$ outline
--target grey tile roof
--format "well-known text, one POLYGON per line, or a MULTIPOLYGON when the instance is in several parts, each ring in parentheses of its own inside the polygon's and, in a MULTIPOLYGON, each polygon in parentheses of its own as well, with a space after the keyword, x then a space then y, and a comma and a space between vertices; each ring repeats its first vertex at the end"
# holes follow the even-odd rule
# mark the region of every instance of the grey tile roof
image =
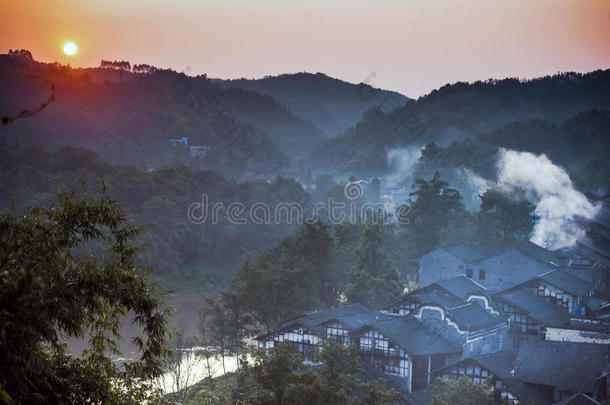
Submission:
MULTIPOLYGON (((316 311, 308 312, 286 320, 281 323, 277 330, 280 330, 295 325, 300 325, 309 329, 321 337, 323 330, 320 324, 337 317, 371 312, 371 310, 365 306, 359 303, 356 303, 340 307, 332 308, 316 311)), ((270 334, 269 332, 256 337, 255 339, 260 339, 270 334)))
POLYGON ((375 322, 382 320, 392 319, 396 317, 395 315, 391 315, 380 311, 369 311, 367 312, 342 316, 338 316, 334 317, 327 321, 323 321, 322 324, 330 321, 335 320, 342 324, 347 330, 352 331, 375 322))
POLYGON ((587 282, 569 272, 571 271, 567 269, 556 269, 542 275, 537 278, 543 280, 556 287, 564 291, 576 296, 584 297, 589 290, 593 290, 594 287, 592 282, 587 282))
POLYGON ((380 308, 388 309, 404 302, 416 302, 424 304, 438 304, 447 308, 451 308, 463 305, 467 303, 466 299, 472 294, 488 296, 488 292, 486 288, 480 285, 464 275, 460 275, 455 277, 439 281, 416 290, 410 293, 394 299, 383 304, 380 308))
POLYGON ((527 383, 552 386, 561 391, 576 392, 594 392, 596 378, 602 373, 605 366, 608 353, 608 345, 567 342, 548 341, 537 339, 530 339, 520 348, 514 364, 515 377, 527 383))
POLYGON ((497 377, 503 380, 512 378, 510 371, 512 368, 517 355, 517 351, 513 349, 508 349, 485 354, 464 357, 454 362, 440 368, 432 371, 434 374, 460 363, 467 361, 474 361, 497 377))
POLYGON ((396 317, 390 320, 379 321, 367 326, 378 331, 386 337, 392 342, 398 345, 412 355, 427 355, 449 353, 457 353, 461 352, 461 348, 452 343, 428 327, 423 322, 412 316, 409 315, 401 317, 396 317))
POLYGON ((464 262, 473 263, 479 261, 486 256, 466 243, 459 243, 459 244, 443 248, 446 251, 464 262))
POLYGON ((498 294, 494 297, 496 301, 503 300, 519 308, 535 320, 544 325, 551 326, 561 327, 569 325, 570 319, 570 314, 558 306, 548 302, 542 298, 524 289, 518 289, 498 294))
POLYGON ((565 266, 563 266, 559 268, 567 272, 573 276, 579 279, 588 283, 591 283, 592 279, 592 273, 590 268, 581 268, 573 266, 574 267, 565 266))
POLYGON ((488 292, 486 288, 477 283, 471 279, 464 275, 460 275, 455 277, 439 281, 435 283, 447 291, 451 293, 457 297, 463 300, 467 299, 469 295, 473 294, 482 295, 487 295, 488 292))
POLYGON ((556 255, 552 252, 529 241, 525 241, 513 246, 516 250, 543 263, 549 264, 553 263, 556 267, 562 264, 562 260, 556 255))
POLYGON ((487 311, 477 302, 470 302, 472 303, 451 309, 448 311, 453 320, 454 320, 466 329, 474 330, 484 328, 490 326, 499 324, 505 321, 503 317, 493 315, 487 311))
POLYGON ((434 284, 432 284, 423 288, 397 298, 383 304, 382 309, 389 309, 405 302, 414 302, 424 304, 437 304, 442 305, 447 308, 463 305, 465 301, 434 284))
POLYGON ((585 394, 581 393, 578 393, 552 405, 602 405, 601 403, 585 394))
POLYGON ((359 313, 368 312, 371 310, 362 304, 359 303, 356 303, 334 308, 325 309, 317 311, 308 312, 303 315, 311 319, 330 319, 334 317, 341 316, 345 316, 354 314, 359 313))
POLYGON ((513 349, 508 349, 491 353, 473 356, 472 359, 498 377, 504 380, 511 378, 510 370, 511 370, 517 355, 517 351, 513 349))
POLYGON ((544 386, 527 383, 515 378, 509 378, 502 381, 508 386, 508 391, 517 396, 520 405, 543 405, 552 403, 554 399, 554 392, 552 388, 544 386))
POLYGON ((553 390, 527 383, 517 379, 511 374, 518 353, 516 349, 508 349, 485 354, 466 357, 433 371, 434 375, 448 368, 457 364, 467 361, 473 361, 486 369, 492 374, 500 379, 507 385, 510 392, 517 396, 521 404, 548 404, 552 402, 553 396, 553 390))

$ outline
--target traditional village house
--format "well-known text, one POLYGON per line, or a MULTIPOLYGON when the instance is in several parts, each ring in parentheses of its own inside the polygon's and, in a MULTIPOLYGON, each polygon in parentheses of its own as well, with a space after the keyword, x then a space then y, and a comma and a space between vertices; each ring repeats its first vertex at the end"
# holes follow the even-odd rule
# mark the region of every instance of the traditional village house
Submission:
POLYGON ((421 287, 425 286, 441 280, 454 277, 463 274, 472 279, 493 292, 503 291, 557 268, 561 263, 561 259, 545 249, 527 240, 519 244, 486 255, 464 243, 449 247, 440 247, 426 254, 418 259, 418 280, 421 287))

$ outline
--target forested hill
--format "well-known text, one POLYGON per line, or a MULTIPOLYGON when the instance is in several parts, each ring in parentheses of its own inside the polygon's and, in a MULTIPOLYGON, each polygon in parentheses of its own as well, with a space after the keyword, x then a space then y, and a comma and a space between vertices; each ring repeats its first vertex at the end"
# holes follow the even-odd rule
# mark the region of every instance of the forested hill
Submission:
MULTIPOLYGON (((328 140, 311 155, 314 166, 321 169, 366 175, 377 174, 388 169, 386 162, 386 152, 391 148, 423 145, 431 141, 441 146, 447 146, 456 141, 461 141, 472 135, 493 131, 513 122, 527 123, 533 120, 544 120, 551 124, 558 124, 572 115, 595 108, 610 109, 610 70, 599 70, 587 74, 573 73, 564 73, 531 80, 505 79, 446 85, 417 100, 410 100, 403 107, 392 110, 379 108, 368 110, 362 121, 339 137, 328 140)), ((510 130, 504 134, 510 137, 510 130)))
POLYGON ((269 95, 279 102, 289 107, 293 114, 303 119, 311 121, 325 132, 327 136, 332 137, 339 135, 359 121, 365 111, 375 106, 395 107, 402 106, 408 99, 400 93, 376 88, 364 83, 354 84, 330 77, 322 73, 315 74, 303 72, 292 74, 284 74, 276 76, 269 76, 262 79, 244 79, 230 80, 212 79, 223 88, 241 88, 269 95))
POLYGON ((266 224, 240 223, 229 220, 227 211, 232 203, 244 204, 249 208, 254 202, 272 207, 297 193, 306 195, 299 183, 289 179, 277 178, 272 181, 254 181, 242 182, 226 179, 214 172, 195 170, 183 165, 165 166, 149 173, 130 166, 111 165, 98 159, 94 153, 80 148, 64 147, 51 154, 38 146, 30 145, 17 148, 0 148, 0 212, 22 212, 27 206, 51 207, 59 194, 75 193, 77 198, 88 199, 104 196, 117 200, 129 212, 130 220, 147 228, 139 241, 147 245, 138 257, 147 265, 154 266, 157 276, 163 278, 168 286, 176 288, 194 287, 223 288, 217 283, 229 283, 240 263, 262 250, 271 248, 295 229, 297 225, 286 221, 266 224), (196 220, 189 218, 189 206, 199 204, 193 214, 196 220), (217 214, 212 214, 212 207, 218 207, 217 214))
POLYGON ((107 65, 103 68, 73 69, 66 66, 36 62, 26 50, 20 54, 0 55, 0 116, 19 115, 22 110, 34 110, 52 95, 51 85, 55 86, 54 101, 47 104, 43 111, 27 119, 15 119, 3 138, 5 142, 42 143, 48 146, 68 144, 92 149, 102 158, 112 163, 136 165, 143 169, 180 160, 188 164, 189 157, 170 144, 168 138, 189 137, 188 145, 213 147, 206 159, 206 167, 233 176, 241 176, 247 169, 262 172, 277 171, 289 166, 290 159, 305 155, 325 140, 322 131, 309 122, 296 117, 285 107, 268 96, 240 89, 223 89, 213 83, 204 75, 192 77, 172 71, 153 68, 133 70, 121 64, 107 65))

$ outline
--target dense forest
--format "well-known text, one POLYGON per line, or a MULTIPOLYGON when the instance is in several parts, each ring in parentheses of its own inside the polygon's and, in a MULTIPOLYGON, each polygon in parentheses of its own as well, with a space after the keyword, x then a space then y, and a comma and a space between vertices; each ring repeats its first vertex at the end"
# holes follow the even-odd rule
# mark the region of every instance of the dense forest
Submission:
POLYGON ((408 98, 396 92, 377 89, 364 82, 356 85, 339 80, 319 72, 315 74, 307 73, 285 74, 277 76, 271 76, 255 80, 242 79, 230 80, 213 79, 214 82, 225 88, 235 87, 271 96, 280 103, 289 107, 291 112, 301 118, 312 122, 330 138, 341 134, 360 120, 364 112, 373 107, 378 106, 385 109, 403 106, 408 98))
MULTIPOLYGON (((422 146, 430 142, 445 147, 479 137, 495 139, 494 143, 521 150, 539 151, 551 139, 559 144, 552 147, 569 150, 580 136, 596 136, 603 138, 608 129, 602 113, 585 113, 568 120, 573 115, 593 109, 608 109, 610 105, 610 70, 586 74, 566 73, 530 80, 509 79, 470 83, 458 83, 444 86, 417 100, 409 100, 405 106, 389 110, 380 108, 370 109, 358 124, 338 137, 328 140, 311 155, 314 166, 335 172, 363 176, 377 175, 389 171, 387 153, 390 149, 422 146), (529 126, 529 133, 524 133, 524 126, 529 126), (581 135, 581 131, 589 132, 581 135)), ((584 151, 574 159, 583 165, 582 159, 587 156, 584 151)), ((608 152, 607 140, 601 147, 601 152, 608 152)), ((472 148, 475 142, 471 141, 467 146, 472 148)))

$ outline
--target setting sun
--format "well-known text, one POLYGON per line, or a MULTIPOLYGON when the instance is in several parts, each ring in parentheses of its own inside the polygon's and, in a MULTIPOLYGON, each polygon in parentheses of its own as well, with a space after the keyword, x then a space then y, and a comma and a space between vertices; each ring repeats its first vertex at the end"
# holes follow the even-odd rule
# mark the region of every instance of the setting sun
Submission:
POLYGON ((74 55, 77 51, 77 45, 73 42, 68 42, 64 44, 63 48, 63 52, 67 55, 74 55))

